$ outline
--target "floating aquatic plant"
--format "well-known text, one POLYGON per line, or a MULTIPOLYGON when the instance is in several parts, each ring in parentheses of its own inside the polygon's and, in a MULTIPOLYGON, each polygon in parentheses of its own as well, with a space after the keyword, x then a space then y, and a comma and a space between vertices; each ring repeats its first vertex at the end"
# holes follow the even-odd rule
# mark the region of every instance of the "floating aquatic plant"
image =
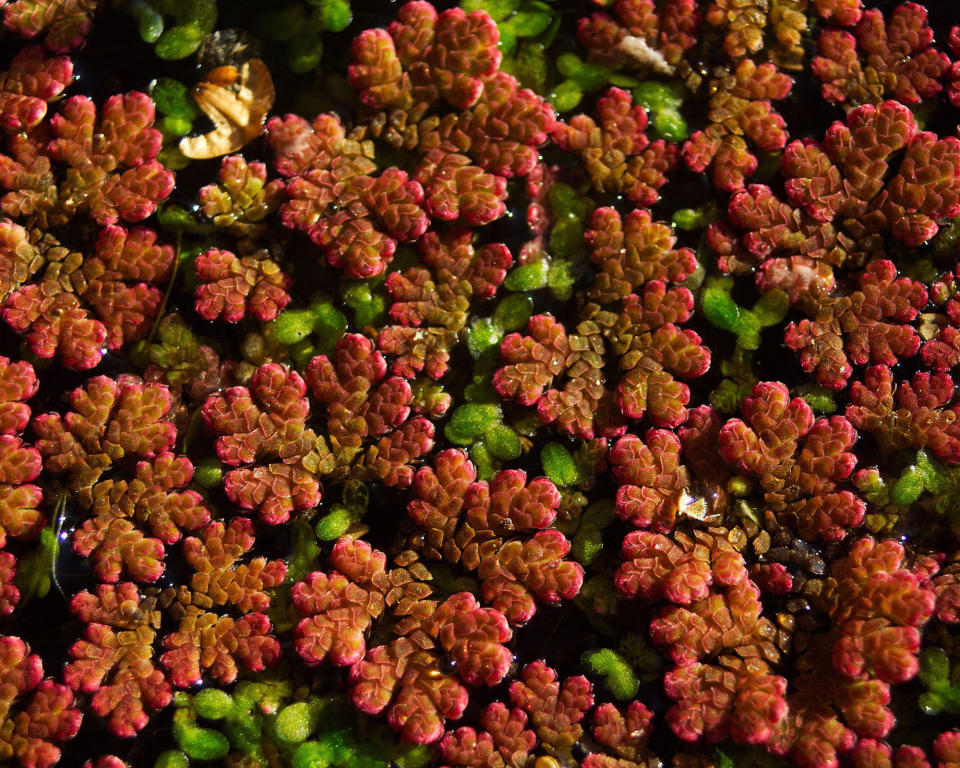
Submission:
POLYGON ((960 360, 960 27, 941 8, 844 0, 552 0, 376 3, 298 0, 280 6, 204 1, 1 0, 6 45, 0 87, 0 763, 27 768, 236 766, 454 768, 955 768, 960 765, 960 642, 960 404, 955 387, 960 360), (104 47, 113 39, 129 42, 122 61, 104 47))

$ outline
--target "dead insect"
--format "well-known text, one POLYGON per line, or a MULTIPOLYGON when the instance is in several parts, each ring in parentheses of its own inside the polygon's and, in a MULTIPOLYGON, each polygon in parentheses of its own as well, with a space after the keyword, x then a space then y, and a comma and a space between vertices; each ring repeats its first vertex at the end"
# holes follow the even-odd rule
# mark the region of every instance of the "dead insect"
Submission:
POLYGON ((210 159, 235 152, 262 133, 264 121, 274 102, 275 95, 274 86, 269 71, 261 59, 250 59, 238 67, 231 64, 216 67, 194 88, 193 95, 199 107, 215 125, 214 130, 206 134, 182 139, 179 146, 185 156, 192 159, 210 159))
POLYGON ((221 86, 225 88, 229 88, 235 85, 240 77, 240 71, 235 65, 225 65, 216 68, 207 73, 204 82, 210 84, 221 86))

